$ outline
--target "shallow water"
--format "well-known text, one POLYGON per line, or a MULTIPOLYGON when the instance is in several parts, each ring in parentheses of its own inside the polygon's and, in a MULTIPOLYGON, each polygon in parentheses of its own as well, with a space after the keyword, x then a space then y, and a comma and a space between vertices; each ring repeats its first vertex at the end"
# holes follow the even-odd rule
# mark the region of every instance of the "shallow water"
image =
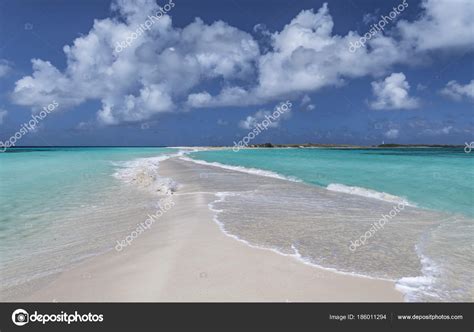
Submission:
POLYGON ((299 179, 307 183, 342 192, 350 192, 368 197, 387 199, 387 195, 394 196, 424 208, 462 214, 474 218, 474 153, 466 154, 462 148, 399 148, 397 149, 250 149, 234 152, 230 149, 223 151, 205 151, 194 153, 191 156, 204 161, 269 171, 288 177, 299 179))
MULTIPOLYGON (((200 190, 216 193, 216 199, 210 205, 223 231, 253 246, 267 248, 296 257, 304 262, 344 273, 394 280, 408 301, 472 301, 473 263, 473 220, 466 203, 472 206, 471 183, 455 172, 462 169, 466 175, 472 173, 471 161, 456 151, 441 157, 448 159, 444 170, 438 165, 438 175, 452 173, 452 185, 442 190, 449 182, 437 182, 421 189, 415 186, 430 180, 413 178, 414 185, 407 186, 412 175, 420 173, 406 155, 399 165, 385 161, 383 155, 369 156, 364 152, 353 153, 356 161, 348 171, 351 162, 346 155, 354 152, 318 152, 294 149, 288 152, 261 150, 230 152, 240 158, 230 160, 228 151, 199 152, 193 156, 213 161, 228 161, 228 165, 200 163, 172 159, 189 167, 200 190), (399 204, 403 206, 379 228, 373 227, 385 215, 391 215, 399 204), (395 183, 393 170, 399 168, 400 183, 395 183), (381 164, 391 169, 381 176, 375 174, 382 169, 381 164), (365 234, 365 244, 350 248, 357 240, 361 241, 365 234), (421 192, 429 192, 428 199, 418 200, 421 192), (332 183, 339 187, 326 189, 332 183), (460 196, 463 200, 453 203, 460 196), (343 170, 351 172, 343 176, 343 170)), ((2 295, 9 295, 5 290, 57 273, 86 258, 111 249, 155 208, 160 197, 180 188, 178 182, 159 176, 159 163, 170 155, 177 155, 177 149, 137 148, 75 148, 68 149, 14 149, 12 153, 0 154, 0 247, 2 295)), ((441 158, 437 151, 425 161, 427 169, 434 169, 432 158, 441 158)), ((415 158, 426 158, 416 154, 415 158)))
MULTIPOLYGON (((39 149, 11 149, 12 152, 0 154, 0 257, 1 295, 8 295, 7 289, 57 273, 86 258, 111 249, 136 223, 145 221, 148 212, 156 210, 156 205, 159 200, 150 190, 141 190, 136 186, 131 186, 114 175, 127 173, 131 160, 155 156, 176 151, 172 149, 142 148, 43 148, 39 149), (144 216, 137 221, 138 216, 144 216)), ((155 170, 151 169, 147 175, 158 177, 155 170)), ((156 194, 165 193, 158 191, 160 185, 154 188, 156 194)))
POLYGON ((278 179, 278 174, 238 168, 233 171, 231 167, 197 161, 197 171, 204 175, 205 181, 201 181, 205 191, 215 189, 220 191, 211 207, 217 213, 216 220, 225 232, 254 246, 273 249, 285 254, 295 255, 305 262, 346 273, 396 281, 398 289, 402 291, 407 301, 472 301, 473 265, 474 261, 472 252, 473 220, 465 215, 419 208, 407 205, 394 214, 397 204, 379 199, 333 191, 303 183, 278 179), (372 229, 376 230, 366 236, 365 244, 351 249, 351 244, 372 229), (381 228, 374 228, 374 224, 380 221, 383 215, 390 216, 381 228))

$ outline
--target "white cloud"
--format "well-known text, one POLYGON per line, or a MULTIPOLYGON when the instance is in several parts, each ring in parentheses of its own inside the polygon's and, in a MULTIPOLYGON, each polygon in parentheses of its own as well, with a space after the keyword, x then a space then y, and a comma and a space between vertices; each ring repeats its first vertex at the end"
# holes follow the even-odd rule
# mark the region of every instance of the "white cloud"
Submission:
MULTIPOLYGON (((208 25, 198 19, 182 29, 172 27, 170 16, 165 15, 153 25, 152 29, 138 38, 128 47, 119 53, 114 52, 115 46, 145 21, 147 15, 154 13, 158 8, 154 0, 141 0, 129 1, 117 0, 113 5, 114 12, 124 18, 125 22, 115 17, 95 21, 92 29, 85 35, 74 40, 73 44, 63 47, 67 60, 67 67, 62 73, 48 61, 33 59, 33 74, 17 81, 12 96, 17 104, 39 108, 55 99, 64 107, 72 107, 80 104, 87 100, 101 100, 102 107, 97 114, 98 121, 105 124, 114 124, 147 120, 159 113, 177 111, 176 103, 186 97, 189 91, 201 83, 215 79, 234 80, 245 80, 254 73, 254 61, 259 55, 258 45, 250 35, 221 21, 208 25)), ((239 88, 226 91, 220 103, 237 103, 239 88)), ((202 97, 191 99, 196 103, 202 101, 202 97)))
POLYGON ((465 85, 463 85, 454 80, 447 82, 445 89, 444 87, 441 91, 441 95, 442 94, 457 101, 459 101, 465 98, 469 100, 474 101, 474 79, 465 85))
POLYGON ((400 21, 397 25, 398 30, 401 35, 402 42, 408 44, 418 51, 422 51, 442 49, 468 48, 472 50, 474 47, 474 6, 472 0, 423 0, 422 5, 423 11, 421 17, 412 23, 405 20, 400 21))
POLYGON ((220 126, 224 126, 228 125, 228 121, 222 119, 218 119, 217 122, 218 125, 220 126))
MULTIPOLYGON (((274 112, 266 110, 258 110, 255 114, 247 116, 247 117, 239 122, 239 127, 245 129, 249 130, 254 128, 265 119, 269 119, 269 123, 268 128, 275 128, 279 127, 281 120, 288 119, 291 115, 291 109, 287 109, 287 110, 283 112, 279 112, 279 116, 273 116, 274 112)), ((275 107, 274 111, 277 111, 278 107, 282 105, 281 103, 275 107)))
POLYGON ((172 111, 174 109, 174 105, 169 95, 165 92, 163 86, 153 84, 147 87, 143 87, 136 96, 131 94, 125 96, 120 101, 113 97, 110 99, 105 99, 102 101, 103 105, 102 109, 98 113, 98 119, 105 124, 117 124, 121 122, 137 122, 149 119, 153 115, 159 113, 172 111))
POLYGON ((364 24, 369 25, 369 24, 377 22, 380 18, 376 15, 373 13, 366 13, 365 15, 364 13, 362 20, 364 24))
POLYGON ((419 91, 423 91, 427 89, 427 86, 420 83, 418 83, 416 89, 419 91))
POLYGON ((257 96, 263 98, 274 98, 279 95, 312 91, 328 86, 338 86, 348 79, 370 75, 381 75, 393 65, 399 63, 421 64, 419 54, 425 56, 427 51, 441 49, 450 51, 454 48, 473 51, 474 45, 474 7, 471 0, 449 0, 425 0, 422 5, 423 10, 419 18, 413 22, 401 21, 394 27, 393 32, 380 33, 368 42, 369 46, 354 53, 347 52, 349 43, 357 41, 360 37, 355 31, 342 36, 332 34, 334 24, 326 3, 315 13, 311 10, 303 10, 280 32, 273 33, 273 51, 262 56, 259 61, 259 84, 256 90, 257 96))
POLYGON ((447 135, 451 133, 452 132, 460 132, 452 126, 450 124, 449 126, 445 126, 440 128, 430 128, 424 129, 421 133, 421 134, 430 136, 447 135))
POLYGON ((83 131, 83 132, 87 131, 91 131, 97 128, 97 124, 95 122, 89 121, 81 121, 83 122, 79 122, 73 129, 76 131, 83 131))
POLYGON ((386 137, 390 139, 394 139, 399 137, 399 130, 397 129, 390 129, 383 135, 386 137))
POLYGON ((311 103, 311 98, 306 94, 305 94, 302 99, 300 105, 301 105, 303 110, 305 110, 310 111, 315 109, 315 105, 311 103))
POLYGON ((371 83, 373 93, 376 99, 370 103, 370 107, 377 110, 394 109, 412 109, 418 107, 419 103, 417 99, 409 96, 409 91, 410 87, 403 73, 393 73, 382 81, 375 81, 371 83))
MULTIPOLYGON (((264 120, 266 116, 270 116, 271 112, 270 111, 260 110, 255 113, 255 114, 247 116, 245 119, 240 121, 238 126, 244 129, 252 129, 257 126, 257 124, 264 120)), ((279 121, 274 121, 276 122, 271 122, 268 127, 271 128, 275 128, 279 126, 279 121)))
MULTIPOLYGON (((407 61, 409 50, 401 46, 394 40, 381 34, 371 40, 370 50, 364 48, 355 54, 348 51, 349 43, 361 37, 357 33, 349 32, 346 36, 332 35, 334 23, 326 3, 316 12, 312 10, 303 10, 280 31, 273 33, 271 42, 272 50, 258 57, 258 71, 257 84, 249 89, 243 91, 247 93, 247 104, 258 104, 295 95, 300 95, 306 92, 315 91, 328 86, 341 86, 347 79, 371 75, 381 75, 394 63, 407 61)), ((200 107, 221 105, 223 91, 215 96, 206 95, 206 102, 200 107)), ((242 94, 239 99, 244 99, 242 94)))
POLYGON ((453 126, 446 126, 448 127, 443 127, 441 130, 442 133, 444 134, 448 134, 453 130, 453 126))
POLYGON ((306 94, 305 94, 302 99, 301 101, 301 105, 303 106, 309 104, 311 102, 311 98, 306 94))
POLYGON ((311 10, 303 10, 288 24, 281 31, 273 34, 273 51, 262 56, 259 61, 259 83, 255 90, 255 94, 262 99, 271 99, 277 96, 313 91, 328 86, 337 86, 343 84, 346 78, 358 77, 377 72, 382 72, 394 61, 394 57, 398 60, 398 52, 392 52, 394 46, 388 39, 381 37, 374 40, 373 51, 364 50, 357 54, 348 52, 349 41, 355 39, 359 36, 351 32, 344 37, 332 34, 334 23, 326 3, 315 13, 311 10))
POLYGON ((0 125, 3 124, 3 121, 6 116, 9 113, 6 110, 0 109, 0 125))
POLYGON ((188 96, 187 103, 189 106, 197 108, 202 107, 210 106, 213 101, 212 97, 208 92, 204 91, 205 92, 191 94, 188 96))
POLYGON ((206 107, 229 106, 239 106, 254 105, 259 103, 255 97, 250 94, 245 89, 238 87, 224 87, 218 95, 213 97, 206 91, 198 93, 189 94, 186 104, 191 107, 197 108, 206 107))
POLYGON ((10 62, 4 59, 0 59, 0 78, 7 76, 7 74, 9 74, 12 68, 12 66, 10 62))
POLYGON ((408 121, 408 126, 416 130, 420 136, 433 136, 453 134, 460 134, 467 133, 472 134, 472 128, 468 124, 466 128, 461 128, 455 127, 455 124, 450 121, 430 121, 424 118, 416 117, 408 121))
MULTIPOLYGON (((49 62, 33 58, 32 62, 33 68, 33 72, 32 76, 26 76, 16 82, 14 91, 12 96, 15 103, 19 105, 30 106, 36 109, 39 109, 55 100, 64 107, 74 106, 79 104, 85 100, 83 90, 87 87, 76 84, 63 74, 49 62)), ((92 86, 91 91, 96 87, 92 86)))
MULTIPOLYGON (((472 0, 456 0, 456 6, 450 0, 424 0, 419 18, 411 22, 401 20, 391 30, 378 34, 357 52, 349 53, 349 43, 360 39, 359 33, 350 31, 344 36, 333 34, 334 23, 326 3, 318 10, 303 10, 279 31, 271 33, 262 25, 255 26, 254 33, 265 39, 264 46, 260 40, 262 54, 255 37, 222 21, 206 24, 199 18, 183 28, 173 27, 170 16, 165 15, 121 53, 113 52, 116 44, 124 39, 159 8, 154 0, 115 0, 112 5, 113 17, 95 20, 90 31, 63 48, 68 65, 63 72, 46 60, 32 59, 33 73, 17 81, 11 98, 18 104, 38 109, 56 99, 63 108, 73 107, 90 100, 99 100, 103 106, 97 113, 97 119, 104 124, 117 124, 123 122, 145 121, 165 112, 176 112, 187 107, 196 108, 207 107, 260 105, 276 100, 302 96, 325 87, 344 85, 350 79, 367 76, 380 77, 387 74, 394 64, 408 64, 415 65, 432 50, 463 51, 472 49, 474 28, 472 0), (223 89, 214 95, 199 87, 222 83, 223 89)), ((373 82, 380 96, 374 103, 374 108, 415 108, 418 101, 408 96, 408 83, 404 80, 395 83, 396 93, 383 89, 388 82, 373 82)))

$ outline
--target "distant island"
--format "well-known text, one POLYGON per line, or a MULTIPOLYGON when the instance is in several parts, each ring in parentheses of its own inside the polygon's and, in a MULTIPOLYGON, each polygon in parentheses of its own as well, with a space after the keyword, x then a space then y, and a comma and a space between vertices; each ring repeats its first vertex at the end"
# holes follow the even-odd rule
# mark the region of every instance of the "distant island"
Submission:
POLYGON ((337 148, 394 148, 402 147, 413 148, 423 148, 427 147, 432 148, 461 148, 465 146, 463 145, 434 144, 385 144, 366 146, 346 144, 326 144, 314 143, 292 144, 272 144, 274 143, 269 143, 255 144, 249 144, 247 148, 310 148, 314 147, 337 148))
POLYGON ((442 148, 461 148, 465 146, 463 145, 456 145, 438 144, 383 144, 375 146, 378 147, 384 148, 387 147, 412 147, 414 148, 419 147, 423 147, 442 148))

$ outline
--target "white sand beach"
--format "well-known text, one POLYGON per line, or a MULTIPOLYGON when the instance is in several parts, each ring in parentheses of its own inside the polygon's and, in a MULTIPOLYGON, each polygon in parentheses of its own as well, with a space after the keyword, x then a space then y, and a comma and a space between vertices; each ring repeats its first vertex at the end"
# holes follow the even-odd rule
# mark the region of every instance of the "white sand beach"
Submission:
MULTIPOLYGON (((47 282, 32 288, 26 294, 9 299, 15 301, 102 301, 106 302, 121 301, 281 301, 403 301, 402 294, 396 290, 395 282, 341 274, 308 265, 290 256, 285 256, 269 250, 253 248, 224 234, 214 220, 214 212, 209 209, 208 204, 215 200, 215 193, 200 185, 206 179, 201 176, 203 167, 207 167, 207 172, 212 172, 214 167, 198 165, 188 161, 173 158, 160 163, 159 175, 172 178, 181 185, 171 197, 175 205, 129 246, 119 252, 112 250, 106 253, 89 259, 69 270, 61 273, 47 282)), ((144 216, 138 216, 131 224, 144 220, 144 216)))

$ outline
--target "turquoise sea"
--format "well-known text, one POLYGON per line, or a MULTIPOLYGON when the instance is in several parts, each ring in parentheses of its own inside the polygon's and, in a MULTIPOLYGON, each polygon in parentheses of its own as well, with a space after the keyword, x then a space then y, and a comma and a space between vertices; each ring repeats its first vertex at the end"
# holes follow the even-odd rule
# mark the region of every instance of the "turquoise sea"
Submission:
POLYGON ((18 224, 25 222, 29 226, 38 222, 44 222, 44 213, 60 209, 66 211, 76 209, 78 204, 82 205, 99 201, 104 192, 117 185, 117 181, 111 176, 117 167, 117 163, 129 161, 138 158, 154 157, 158 155, 177 151, 173 149, 158 148, 27 148, 16 148, 0 154, 0 208, 2 212, 0 219, 0 240, 4 238, 11 231, 18 229, 18 224))
POLYGON ((231 150, 221 151, 204 151, 191 154, 197 159, 230 165, 267 170, 314 185, 341 191, 348 191, 347 186, 358 187, 356 191, 359 195, 377 196, 373 191, 398 196, 417 206, 425 208, 463 214, 470 217, 474 216, 474 152, 469 154, 464 152, 463 148, 407 148, 385 149, 329 149, 312 148, 308 149, 248 149, 235 152, 231 150))
POLYGON ((473 301, 473 273, 474 255, 472 248, 474 237, 474 180, 473 155, 464 152, 463 148, 330 149, 273 149, 209 150, 190 154, 194 163, 263 176, 290 180, 263 183, 255 178, 236 180, 229 176, 219 178, 225 182, 234 181, 232 189, 218 194, 218 198, 211 206, 217 214, 217 220, 224 232, 255 246, 270 249, 320 267, 333 269, 339 272, 392 280, 408 301, 473 301), (387 227, 380 228, 374 225, 387 215, 387 227), (401 206, 406 206, 403 210, 395 210, 401 206), (365 242, 360 247, 356 241, 365 242))
MULTIPOLYGON (((215 205, 224 230, 257 246, 268 247, 287 254, 296 254, 313 264, 345 272, 398 281, 398 286, 414 301, 472 300, 472 251, 474 218, 474 153, 468 154, 460 148, 330 149, 260 149, 192 151, 188 148, 185 153, 194 160, 227 169, 290 180, 262 184, 239 182, 239 187, 258 188, 218 195, 215 205), (404 202, 411 208, 391 223, 390 230, 381 231, 366 245, 353 254, 348 248, 350 242, 365 232, 369 224, 382 213, 387 213, 393 204, 404 202), (362 211, 373 211, 372 215, 365 218, 362 211)), ((159 163, 169 156, 183 157, 183 148, 105 148, 14 148, 0 154, 0 274, 3 290, 49 276, 89 257, 108 250, 139 221, 134 219, 156 209, 158 198, 126 184, 137 181, 155 193, 164 193, 174 185, 172 180, 159 177, 159 163)), ((219 181, 233 182, 222 173, 219 181)))
POLYGON ((137 159, 155 158, 165 154, 176 153, 176 149, 158 148, 12 148, 0 154, 0 270, 1 286, 6 288, 58 272, 76 262, 109 249, 115 238, 119 238, 135 222, 133 212, 149 210, 150 198, 139 193, 128 196, 133 187, 124 187, 123 182, 115 176, 118 170, 127 171, 137 159))

